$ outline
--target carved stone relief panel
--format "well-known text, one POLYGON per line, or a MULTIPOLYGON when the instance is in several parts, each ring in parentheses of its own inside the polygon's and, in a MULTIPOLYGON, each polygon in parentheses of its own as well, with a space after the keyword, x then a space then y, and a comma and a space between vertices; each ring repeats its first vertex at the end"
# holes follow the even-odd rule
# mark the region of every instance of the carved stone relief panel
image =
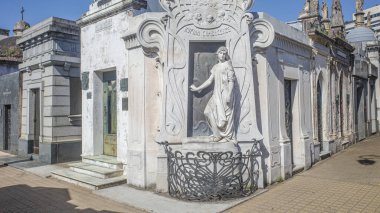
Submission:
MULTIPOLYGON (((225 45, 223 42, 212 42, 208 43, 200 42, 190 42, 189 77, 189 85, 199 86, 209 78, 211 74, 211 70, 214 65, 217 64, 217 55, 215 54, 218 48, 225 45)), ((204 111, 208 102, 212 95, 213 86, 212 86, 204 90, 199 93, 195 93, 189 94, 188 121, 188 126, 193 128, 188 128, 188 137, 197 136, 206 136, 211 135, 211 131, 205 118, 204 111)))
POLYGON ((149 18, 141 24, 137 33, 137 38, 147 55, 158 55, 160 63, 158 70, 163 70, 163 109, 159 135, 156 140, 160 141, 179 142, 184 137, 209 134, 209 130, 202 127, 204 119, 202 115, 203 107, 207 102, 210 94, 206 91, 198 97, 189 91, 189 86, 194 83, 200 82, 210 76, 209 71, 213 64, 212 53, 222 44, 227 47, 236 76, 236 85, 239 89, 235 102, 237 111, 235 118, 237 138, 240 141, 247 141, 258 140, 262 137, 257 128, 252 67, 252 47, 264 48, 272 43, 274 38, 273 28, 268 22, 261 20, 253 21, 252 14, 245 14, 254 2, 251 0, 161 0, 160 4, 168 13, 160 19, 149 18), (191 49, 193 42, 203 42, 207 51, 196 52, 191 49), (251 24, 256 23, 258 28, 251 24))
POLYGON ((272 168, 275 167, 281 166, 281 148, 279 147, 271 147, 272 151, 271 152, 271 166, 272 168))

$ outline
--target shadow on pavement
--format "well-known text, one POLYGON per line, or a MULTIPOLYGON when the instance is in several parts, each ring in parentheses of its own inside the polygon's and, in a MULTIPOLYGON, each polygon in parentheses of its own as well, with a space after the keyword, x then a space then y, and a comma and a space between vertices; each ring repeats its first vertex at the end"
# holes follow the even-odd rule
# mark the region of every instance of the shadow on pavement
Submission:
POLYGON ((376 161, 375 159, 380 159, 380 156, 376 155, 362 155, 364 156, 359 156, 359 160, 357 160, 360 164, 368 166, 373 165, 377 162, 376 161))
POLYGON ((0 188, 0 213, 7 212, 32 212, 34 213, 44 212, 84 213, 97 212, 104 213, 108 213, 112 211, 98 211, 91 209, 77 209, 75 205, 68 203, 71 199, 69 192, 65 189, 59 188, 33 187, 26 185, 16 185, 0 188))

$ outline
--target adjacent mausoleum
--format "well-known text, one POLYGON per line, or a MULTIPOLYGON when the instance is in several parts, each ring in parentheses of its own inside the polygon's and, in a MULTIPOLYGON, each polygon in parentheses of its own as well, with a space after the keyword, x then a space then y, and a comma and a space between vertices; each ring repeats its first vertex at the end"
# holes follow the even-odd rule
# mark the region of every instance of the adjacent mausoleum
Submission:
POLYGON ((22 107, 21 136, 19 142, 19 155, 28 155, 33 154, 33 158, 39 158, 40 162, 51 163, 56 163, 80 159, 81 149, 81 98, 80 75, 80 30, 75 22, 59 18, 51 17, 33 26, 25 31, 17 43, 23 51, 23 60, 19 67, 22 78, 22 107))

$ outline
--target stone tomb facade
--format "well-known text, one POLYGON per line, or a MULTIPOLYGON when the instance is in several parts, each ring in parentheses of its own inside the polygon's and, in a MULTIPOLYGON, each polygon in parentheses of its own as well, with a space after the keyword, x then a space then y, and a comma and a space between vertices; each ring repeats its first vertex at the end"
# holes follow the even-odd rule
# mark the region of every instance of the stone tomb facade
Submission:
MULTIPOLYGON (((21 57, 5 57, 0 54, 0 150, 8 151, 13 154, 17 154, 18 150, 18 143, 20 122, 19 111, 19 86, 20 76, 18 70, 18 66, 21 62, 21 57)), ((16 38, 11 38, 9 39, 0 39, 0 47, 2 43, 5 46, 4 40, 8 40, 7 43, 14 49, 16 38)))
MULTIPOLYGON (((319 4, 313 0, 311 11, 312 20, 308 23, 308 13, 303 14, 305 31, 299 31, 263 13, 247 13, 254 1, 233 0, 148 1, 145 8, 133 1, 121 0, 95 1, 90 5, 90 10, 78 21, 82 34, 82 90, 83 122, 91 126, 82 130, 83 144, 82 153, 83 161, 98 157, 97 166, 107 159, 119 165, 129 184, 144 188, 155 186, 158 191, 167 191, 167 156, 159 143, 166 142, 175 150, 197 150, 190 143, 197 142, 208 143, 212 131, 208 126, 204 111, 213 92, 212 87, 195 94, 188 88, 192 85, 199 86, 211 75, 210 70, 217 62, 216 51, 224 45, 227 49, 236 78, 235 85, 234 131, 237 142, 243 151, 251 147, 252 141, 260 141, 260 170, 259 187, 290 177, 295 172, 309 168, 326 153, 330 154, 339 151, 345 143, 352 143, 354 135, 352 114, 354 110, 354 95, 350 69, 350 52, 352 48, 341 37, 341 22, 334 21, 334 33, 330 34, 321 27, 322 22, 329 30, 328 19, 318 17, 319 4)), ((335 11, 334 15, 340 21, 341 11, 335 11)))
MULTIPOLYGON (((130 158, 127 168, 128 182, 139 185, 144 184, 139 177, 147 176, 148 172, 152 172, 157 178, 153 181, 159 191, 167 191, 166 154, 155 144, 156 150, 152 153, 146 150, 152 142, 167 142, 177 149, 181 149, 181 145, 187 141, 200 141, 200 137, 205 139, 211 134, 203 113, 212 89, 206 89, 199 94, 191 92, 188 88, 193 84, 199 87, 210 75, 210 70, 217 62, 215 53, 222 45, 227 48, 236 77, 235 86, 235 109, 234 130, 238 144, 262 140, 262 136, 257 125, 256 102, 257 86, 254 82, 255 78, 252 65, 252 52, 268 46, 273 42, 274 36, 272 25, 261 19, 254 19, 253 15, 247 12, 252 5, 253 1, 212 1, 160 1, 166 13, 156 14, 147 14, 144 18, 136 32, 131 31, 125 37, 126 43, 129 48, 129 66, 135 69, 129 69, 129 73, 139 72, 146 76, 156 75, 153 85, 149 80, 145 83, 132 81, 132 76, 130 76, 130 98, 131 104, 133 95, 139 101, 140 108, 131 109, 131 116, 144 114, 138 111, 142 108, 146 110, 145 118, 154 122, 155 131, 142 141, 141 136, 133 135, 134 140, 128 142, 128 150, 127 154, 130 158), (137 54, 130 54, 133 50, 145 55, 144 66, 137 64, 137 54), (144 100, 132 91, 133 86, 140 87, 139 90, 148 92, 144 100), (157 164, 151 166, 152 170, 145 169, 143 165, 149 165, 148 160, 158 156, 157 164), (153 117, 149 112, 152 106, 156 109, 153 117), (136 159, 148 159, 145 161, 136 161, 136 159), (150 96, 155 93, 156 97, 150 99, 150 96), (136 37, 138 42, 133 46, 136 37)), ((147 129, 153 122, 140 123, 139 129, 147 129)), ((263 186, 263 180, 261 176, 259 185, 263 186)), ((137 117, 130 121, 142 120, 137 117)), ((210 143, 206 139, 203 143, 210 143)), ((247 148, 241 145, 242 149, 247 148)))
POLYGON ((313 162, 311 150, 312 138, 311 81, 311 64, 312 48, 306 35, 300 31, 264 13, 259 13, 254 15, 269 22, 273 27, 275 35, 274 41, 269 47, 264 50, 254 52, 254 56, 255 64, 253 72, 256 76, 258 84, 259 108, 258 106, 259 118, 259 125, 263 134, 263 144, 261 152, 264 163, 261 164, 265 184, 270 184, 291 177, 294 171, 309 168, 313 162))
POLYGON ((19 155, 24 155, 34 154, 41 162, 50 163, 56 163, 74 160, 79 160, 81 152, 81 107, 80 66, 80 31, 75 22, 63 19, 52 17, 41 22, 25 31, 17 43, 23 49, 23 62, 19 66, 22 77, 22 109, 21 136, 19 142, 19 155))
POLYGON ((131 43, 126 45, 123 37, 130 31, 136 32, 139 25, 146 17, 146 12, 155 9, 161 8, 157 1, 141 1, 119 0, 102 1, 97 0, 90 5, 89 10, 78 21, 81 31, 82 44, 81 55, 82 102, 83 110, 82 121, 91 127, 83 128, 82 133, 83 142, 82 153, 83 164, 89 163, 87 159, 95 159, 91 161, 98 166, 108 167, 110 162, 118 165, 122 172, 116 171, 118 178, 125 180, 125 174, 130 184, 141 187, 146 187, 155 184, 156 156, 158 146, 154 141, 152 136, 157 132, 158 124, 154 121, 158 118, 159 104, 155 102, 161 96, 155 88, 158 84, 158 72, 147 72, 154 69, 157 63, 147 64, 147 59, 139 45, 131 47, 137 43, 136 37, 131 38, 131 43), (129 172, 128 168, 136 168, 136 172, 129 172), (144 105, 148 102, 149 106, 144 105))

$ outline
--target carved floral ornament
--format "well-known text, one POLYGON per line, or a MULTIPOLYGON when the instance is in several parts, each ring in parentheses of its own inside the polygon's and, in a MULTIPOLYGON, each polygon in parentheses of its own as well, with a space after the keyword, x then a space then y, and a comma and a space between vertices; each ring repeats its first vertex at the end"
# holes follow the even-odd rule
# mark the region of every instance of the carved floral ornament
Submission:
POLYGON ((201 28, 215 28, 220 26, 224 22, 236 21, 237 20, 232 20, 236 14, 243 13, 247 11, 251 8, 254 3, 254 0, 207 0, 209 1, 201 0, 160 0, 161 6, 174 18, 178 20, 183 20, 187 22, 192 22, 196 27, 201 28))
MULTIPOLYGON (((272 25, 266 20, 254 18, 248 11, 256 0, 160 0, 160 4, 168 13, 160 19, 148 19, 140 25, 137 35, 137 38, 144 49, 145 53, 158 53, 160 57, 164 56, 162 51, 166 48, 166 44, 169 35, 174 36, 181 30, 185 28, 190 29, 186 27, 192 24, 195 28, 212 31, 208 34, 210 35, 229 33, 230 28, 237 32, 241 31, 241 20, 245 20, 249 26, 250 35, 252 44, 251 49, 257 48, 262 49, 267 47, 273 43, 275 37, 275 33, 272 25), (229 27, 221 28, 222 24, 228 24, 229 27), (219 29, 214 31, 211 29, 219 29)), ((161 58, 163 62, 166 59, 161 58)))

